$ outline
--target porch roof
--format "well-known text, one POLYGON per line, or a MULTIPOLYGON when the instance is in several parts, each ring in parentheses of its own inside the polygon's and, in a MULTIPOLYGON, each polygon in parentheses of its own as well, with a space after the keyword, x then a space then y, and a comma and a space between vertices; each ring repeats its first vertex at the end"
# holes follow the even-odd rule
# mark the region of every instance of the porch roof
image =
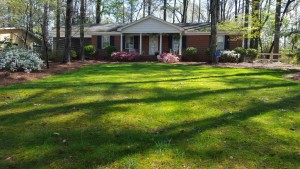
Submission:
POLYGON ((183 28, 171 23, 170 23, 158 18, 151 15, 150 15, 146 17, 129 24, 126 25, 117 29, 117 31, 124 33, 180 33, 184 31, 184 29, 183 28))

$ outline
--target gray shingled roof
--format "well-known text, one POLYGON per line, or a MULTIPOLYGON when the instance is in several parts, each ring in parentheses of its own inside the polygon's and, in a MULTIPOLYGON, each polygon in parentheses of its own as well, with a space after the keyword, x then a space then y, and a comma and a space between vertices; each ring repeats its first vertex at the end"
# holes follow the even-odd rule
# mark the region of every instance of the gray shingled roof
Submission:
MULTIPOLYGON (((116 24, 110 23, 108 24, 97 24, 85 25, 85 29, 86 29, 93 32, 117 32, 118 28, 122 27, 128 24, 116 24)), ((179 27, 181 27, 186 31, 192 32, 195 31, 202 31, 209 27, 210 23, 175 23, 173 24, 179 27)), ((79 25, 74 25, 74 27, 78 27, 79 29, 79 25)))

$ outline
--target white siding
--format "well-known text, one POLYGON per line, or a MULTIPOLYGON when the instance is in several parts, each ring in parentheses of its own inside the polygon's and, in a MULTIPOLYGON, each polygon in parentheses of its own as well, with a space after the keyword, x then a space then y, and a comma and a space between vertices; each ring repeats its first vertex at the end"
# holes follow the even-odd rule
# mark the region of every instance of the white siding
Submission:
POLYGON ((149 18, 141 22, 137 23, 136 24, 126 28, 121 31, 124 33, 180 33, 180 30, 177 28, 167 24, 161 22, 151 18, 149 18))

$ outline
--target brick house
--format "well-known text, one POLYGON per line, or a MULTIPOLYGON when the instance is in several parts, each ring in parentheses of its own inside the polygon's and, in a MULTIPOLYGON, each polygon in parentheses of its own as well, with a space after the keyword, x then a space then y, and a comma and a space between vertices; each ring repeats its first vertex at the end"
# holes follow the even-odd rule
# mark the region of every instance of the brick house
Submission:
MULTIPOLYGON (((197 57, 195 61, 210 61, 205 51, 209 48, 210 38, 210 27, 209 23, 178 23, 172 24, 151 15, 129 24, 102 24, 86 26, 85 29, 85 45, 92 44, 97 48, 97 59, 104 59, 106 55, 104 48, 107 46, 114 46, 119 51, 134 51, 139 52, 143 60, 156 60, 155 53, 172 52, 182 56, 186 48, 189 47, 194 47, 198 49, 197 57)), ((242 34, 240 33, 227 33, 220 31, 218 33, 218 45, 217 49, 224 50, 231 50, 242 45, 243 42, 241 38, 242 34)), ((77 51, 79 48, 79 32, 79 26, 73 26, 72 35, 72 48, 77 51)), ((54 48, 56 45, 56 30, 52 30, 51 34, 53 38, 54 48)), ((64 40, 63 36, 59 40, 61 45, 60 46, 61 50, 63 50, 64 40)), ((64 35, 64 30, 62 27, 61 31, 61 35, 64 35)))

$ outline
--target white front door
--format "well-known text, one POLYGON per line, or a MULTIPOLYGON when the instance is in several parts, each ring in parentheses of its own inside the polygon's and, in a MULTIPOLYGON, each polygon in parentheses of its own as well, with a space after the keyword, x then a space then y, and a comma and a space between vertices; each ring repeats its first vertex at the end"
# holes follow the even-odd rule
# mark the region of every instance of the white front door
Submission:
POLYGON ((150 35, 149 38, 149 55, 155 55, 155 52, 158 52, 158 36, 156 35, 150 35))

